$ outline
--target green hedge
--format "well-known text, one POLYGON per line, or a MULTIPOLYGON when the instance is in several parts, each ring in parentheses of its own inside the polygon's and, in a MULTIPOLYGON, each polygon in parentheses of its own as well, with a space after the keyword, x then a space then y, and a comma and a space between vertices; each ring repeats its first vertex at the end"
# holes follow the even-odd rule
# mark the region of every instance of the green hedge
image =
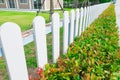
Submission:
POLYGON ((115 5, 111 4, 108 9, 107 9, 100 15, 98 19, 96 19, 88 29, 83 33, 82 33, 81 37, 77 37, 74 42, 75 43, 71 44, 66 55, 63 55, 59 58, 57 63, 53 64, 47 64, 45 69, 47 70, 43 71, 40 69, 38 72, 39 77, 41 77, 41 79, 54 80, 109 80, 113 77, 113 73, 119 71, 120 67, 119 68, 120 62, 120 50, 118 46, 118 30, 116 26, 116 22, 115 15, 114 6, 115 5))

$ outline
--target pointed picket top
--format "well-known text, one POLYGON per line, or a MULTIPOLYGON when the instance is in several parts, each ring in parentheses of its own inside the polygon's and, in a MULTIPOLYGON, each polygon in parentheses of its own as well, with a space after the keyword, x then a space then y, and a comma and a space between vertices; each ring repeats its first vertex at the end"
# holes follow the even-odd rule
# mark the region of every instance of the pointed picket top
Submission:
POLYGON ((1 39, 2 47, 4 54, 8 70, 9 74, 10 80, 28 80, 28 75, 26 63, 25 56, 24 52, 22 39, 21 32, 21 31, 18 25, 14 23, 8 22, 4 24, 3 24, 0 29, 0 35, 1 39))
POLYGON ((45 20, 43 17, 39 16, 38 16, 34 18, 33 23, 34 36, 36 49, 36 53, 37 63, 38 67, 44 68, 46 66, 44 65, 48 63, 47 56, 47 51, 46 38, 46 33, 45 20))
POLYGON ((80 19, 79 32, 79 37, 81 35, 83 27, 83 8, 81 6, 80 13, 80 19))
POLYGON ((69 28, 68 30, 69 26, 69 15, 68 11, 65 11, 64 13, 64 17, 63 22, 64 20, 63 25, 64 30, 63 28, 64 31, 63 32, 63 52, 64 54, 67 53, 68 45, 68 32, 69 28))
POLYGON ((60 55, 60 18, 58 13, 54 13, 52 16, 52 37, 53 35, 52 42, 52 47, 53 59, 54 64, 55 63, 60 55))
POLYGON ((73 43, 74 37, 74 31, 75 19, 75 14, 74 10, 71 10, 70 15, 70 38, 69 36, 70 40, 69 38, 69 44, 73 43))
POLYGON ((74 34, 75 32, 75 37, 78 36, 78 31, 79 21, 79 17, 80 13, 79 15, 79 9, 76 9, 76 13, 75 17, 76 19, 75 26, 74 30, 75 28, 74 32, 75 30, 74 34))

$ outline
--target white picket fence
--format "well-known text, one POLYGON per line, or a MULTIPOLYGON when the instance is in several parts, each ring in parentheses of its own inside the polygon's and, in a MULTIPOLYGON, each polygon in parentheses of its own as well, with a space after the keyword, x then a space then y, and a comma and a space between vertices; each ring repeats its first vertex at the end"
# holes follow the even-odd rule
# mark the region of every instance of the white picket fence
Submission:
MULTIPOLYGON (((10 22, 8 22, 1 25, 0 30, 0 38, 2 46, 2 48, 6 62, 7 67, 9 74, 10 80, 29 80, 28 78, 28 74, 26 62, 25 56, 23 43, 21 34, 21 30, 19 26, 17 24, 10 22)), ((110 5, 110 3, 104 3, 106 4, 101 4, 78 9, 75 10, 77 11, 71 10, 70 15, 69 14, 66 10, 64 13, 64 17, 63 22, 64 23, 63 28, 64 31, 63 36, 63 52, 64 54, 67 53, 68 46, 72 43, 73 43, 74 39, 76 36, 80 36, 82 32, 84 32, 87 27, 110 5)), ((38 16, 34 18, 33 23, 34 37, 36 52, 37 63, 38 67, 40 67, 44 69, 45 64, 49 63, 48 62, 47 51, 46 37, 45 28, 45 20, 43 17, 39 16, 38 16)), ((54 13, 52 16, 52 49, 53 63, 55 63, 60 55, 60 18, 58 13, 54 13)))

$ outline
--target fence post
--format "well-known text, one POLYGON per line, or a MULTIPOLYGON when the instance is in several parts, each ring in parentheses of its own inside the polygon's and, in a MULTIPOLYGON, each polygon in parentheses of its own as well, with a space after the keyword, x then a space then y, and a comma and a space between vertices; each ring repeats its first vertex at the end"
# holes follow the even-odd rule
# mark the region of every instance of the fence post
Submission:
POLYGON ((63 36, 63 53, 67 53, 68 45, 68 33, 69 21, 69 15, 68 11, 65 11, 64 14, 64 26, 62 27, 64 27, 63 31, 64 29, 63 36))
POLYGON ((74 28, 75 30, 74 29, 75 33, 75 37, 78 36, 78 31, 79 21, 79 17, 80 13, 79 15, 79 9, 76 9, 76 15, 75 16, 76 20, 75 24, 76 24, 74 28))
POLYGON ((55 63, 57 60, 60 54, 60 30, 59 32, 60 28, 60 21, 59 14, 58 13, 54 13, 52 16, 52 35, 53 37, 52 42, 53 48, 52 46, 53 56, 53 62, 55 63))
POLYGON ((81 6, 80 13, 80 19, 79 32, 79 37, 81 35, 83 28, 83 8, 81 6))
POLYGON ((14 23, 8 22, 4 24, 3 24, 0 29, 0 35, 1 39, 2 47, 4 54, 8 70, 9 74, 10 80, 29 80, 28 78, 28 74, 27 69, 25 57, 24 53, 23 44, 21 33, 21 31, 18 25, 14 23))
POLYGON ((44 68, 46 66, 44 65, 48 63, 47 58, 47 51, 46 38, 46 33, 45 20, 43 17, 39 16, 38 16, 34 18, 33 23, 34 37, 36 49, 36 53, 37 63, 38 67, 44 68))
POLYGON ((69 41, 70 39, 69 43, 70 45, 73 41, 74 37, 74 27, 75 23, 74 25, 75 21, 75 14, 74 10, 71 10, 70 15, 70 35, 69 39, 70 37, 69 41))

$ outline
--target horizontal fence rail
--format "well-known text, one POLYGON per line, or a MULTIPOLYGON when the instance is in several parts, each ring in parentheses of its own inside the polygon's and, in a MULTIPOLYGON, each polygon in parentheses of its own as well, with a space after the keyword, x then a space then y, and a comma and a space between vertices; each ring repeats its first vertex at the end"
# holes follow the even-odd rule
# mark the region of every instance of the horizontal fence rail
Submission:
MULTIPOLYGON (((0 40, 2 47, 2 51, 4 54, 5 59, 9 74, 10 79, 13 80, 29 80, 28 77, 28 73, 26 63, 25 55, 24 50, 24 46, 20 28, 19 27, 17 24, 9 22, 8 22, 0 26, 0 40), (11 35, 12 37, 12 38, 10 37, 11 35), (20 64, 17 64, 18 63, 20 64), (15 65, 17 66, 14 66, 15 65)), ((68 10, 64 12, 63 25, 63 54, 66 54, 67 52, 68 47, 72 42, 73 44, 74 39, 76 36, 80 36, 82 32, 84 32, 95 19, 111 4, 109 3, 104 3, 106 4, 102 4, 86 7, 80 9, 76 9, 76 11, 72 10, 71 11, 69 16, 68 10)), ((35 42, 36 54, 38 68, 39 67, 44 69, 45 65, 46 64, 48 63, 47 52, 46 33, 45 19, 43 17, 39 16, 38 16, 34 18, 33 23, 33 33, 32 35, 35 42)), ((51 33, 52 31, 52 49, 53 63, 55 63, 60 55, 60 18, 58 13, 54 13, 52 16, 51 33)))

